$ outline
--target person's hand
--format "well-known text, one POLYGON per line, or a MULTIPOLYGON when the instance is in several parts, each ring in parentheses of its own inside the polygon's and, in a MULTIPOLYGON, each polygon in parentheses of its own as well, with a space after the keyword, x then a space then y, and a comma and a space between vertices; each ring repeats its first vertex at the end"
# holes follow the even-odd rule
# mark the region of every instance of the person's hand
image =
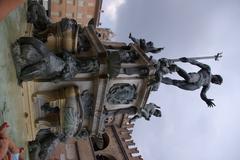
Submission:
POLYGON ((188 62, 189 61, 188 58, 184 57, 182 57, 178 59, 182 62, 188 62))
POLYGON ((6 155, 8 150, 9 142, 7 138, 0 138, 0 159, 1 159, 6 155))
POLYGON ((213 103, 214 99, 209 99, 207 100, 206 101, 206 102, 209 108, 210 107, 214 107, 216 105, 213 103))

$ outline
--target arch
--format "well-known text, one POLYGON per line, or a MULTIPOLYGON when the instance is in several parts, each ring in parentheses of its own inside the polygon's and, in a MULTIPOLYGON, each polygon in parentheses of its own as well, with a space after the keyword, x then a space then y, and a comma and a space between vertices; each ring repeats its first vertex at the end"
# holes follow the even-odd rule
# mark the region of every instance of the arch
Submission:
POLYGON ((103 135, 99 137, 100 136, 93 137, 91 138, 94 150, 96 151, 103 150, 108 147, 110 140, 110 139, 107 133, 103 133, 105 134, 101 134, 103 135))
POLYGON ((96 160, 118 160, 116 158, 111 155, 104 154, 100 154, 96 156, 96 160))

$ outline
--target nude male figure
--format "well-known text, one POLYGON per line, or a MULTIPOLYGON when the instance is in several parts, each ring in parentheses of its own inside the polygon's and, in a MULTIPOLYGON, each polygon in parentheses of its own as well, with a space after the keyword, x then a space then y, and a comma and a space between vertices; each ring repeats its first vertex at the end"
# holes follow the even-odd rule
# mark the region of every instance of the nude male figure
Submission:
POLYGON ((173 65, 176 67, 175 70, 184 80, 178 80, 172 79, 168 77, 163 77, 161 81, 163 83, 169 85, 173 85, 185 90, 189 90, 192 91, 198 89, 202 87, 202 89, 200 95, 201 99, 209 106, 207 107, 211 107, 215 106, 212 99, 207 98, 206 93, 210 87, 211 82, 212 83, 220 85, 223 81, 222 77, 219 75, 212 75, 210 66, 207 65, 199 62, 193 59, 189 59, 185 57, 183 57, 179 59, 180 61, 185 63, 187 62, 193 65, 195 65, 201 68, 198 72, 187 73, 186 71, 176 65, 173 65))

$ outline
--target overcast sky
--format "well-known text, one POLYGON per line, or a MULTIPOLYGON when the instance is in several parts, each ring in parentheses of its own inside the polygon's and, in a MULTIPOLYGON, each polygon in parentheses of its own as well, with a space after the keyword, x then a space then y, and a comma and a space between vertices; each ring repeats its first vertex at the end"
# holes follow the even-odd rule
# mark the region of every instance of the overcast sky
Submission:
MULTIPOLYGON (((176 58, 184 56, 202 56, 211 55, 223 51, 224 56, 220 61, 206 60, 204 62, 212 66, 212 72, 223 76, 225 82, 220 86, 212 85, 207 94, 208 98, 213 98, 216 105, 216 108, 208 108, 199 96, 200 90, 191 92, 182 90, 176 87, 162 84, 157 92, 152 92, 148 102, 153 102, 161 106, 162 114, 162 118, 158 118, 152 117, 151 121, 139 120, 136 123, 133 135, 136 143, 144 160, 240 160, 240 100, 240 96, 239 92, 240 86, 240 73, 239 69, 240 47, 240 0, 104 0, 103 6, 104 12, 101 17, 102 27, 110 27, 116 35, 114 40, 129 42, 128 37, 130 31, 133 36, 153 41, 156 47, 164 46, 165 50, 157 57, 176 58)), ((185 64, 182 67, 189 71, 198 71, 198 68, 185 64)))

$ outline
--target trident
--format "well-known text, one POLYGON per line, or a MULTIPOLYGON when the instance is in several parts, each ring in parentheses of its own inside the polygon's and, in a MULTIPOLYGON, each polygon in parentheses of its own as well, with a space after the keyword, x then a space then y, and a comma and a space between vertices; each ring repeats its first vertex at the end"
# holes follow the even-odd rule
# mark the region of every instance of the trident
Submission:
MULTIPOLYGON (((222 57, 222 52, 220 53, 215 54, 217 55, 212 56, 198 57, 191 57, 187 59, 191 59, 196 60, 209 59, 214 59, 216 61, 220 60, 218 59, 222 57)), ((177 59, 170 59, 170 61, 174 62, 178 62, 181 60, 177 59)))

